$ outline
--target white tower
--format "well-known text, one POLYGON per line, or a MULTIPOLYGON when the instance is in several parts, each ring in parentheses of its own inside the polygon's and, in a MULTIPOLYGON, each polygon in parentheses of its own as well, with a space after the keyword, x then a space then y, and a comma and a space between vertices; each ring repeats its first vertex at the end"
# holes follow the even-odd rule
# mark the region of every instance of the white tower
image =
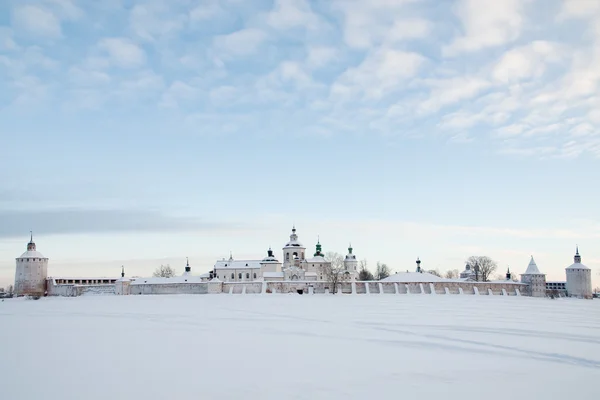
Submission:
POLYGON ((46 284, 48 261, 42 254, 37 251, 31 235, 30 241, 27 245, 27 251, 22 254, 19 258, 16 258, 16 262, 15 285, 14 289, 17 296, 30 295, 44 295, 46 291, 46 284))
POLYGON ((568 296, 591 299, 592 297, 591 269, 581 263, 581 257, 579 254, 577 246, 574 258, 574 264, 566 268, 566 288, 568 296))
POLYGON ((545 274, 541 273, 538 268, 532 256, 530 262, 525 273, 521 275, 521 282, 528 284, 525 295, 527 294, 533 297, 546 297, 546 281, 545 274))
POLYGON ((358 274, 358 262, 355 255, 353 253, 353 249, 350 243, 348 250, 348 254, 345 257, 344 261, 345 273, 349 274, 352 280, 356 279, 356 278, 358 274))
POLYGON ((289 242, 283 247, 283 269, 285 269, 296 263, 301 262, 305 259, 305 252, 306 248, 298 241, 298 237, 296 233, 296 229, 294 225, 292 232, 289 242))

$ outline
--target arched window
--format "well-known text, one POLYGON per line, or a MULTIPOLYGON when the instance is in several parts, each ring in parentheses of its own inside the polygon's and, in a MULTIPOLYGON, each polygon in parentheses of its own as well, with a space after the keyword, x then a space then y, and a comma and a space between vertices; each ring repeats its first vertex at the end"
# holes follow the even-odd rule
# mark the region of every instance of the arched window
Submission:
POLYGON ((246 273, 246 279, 249 279, 250 278, 250 274, 248 273, 246 273))
POLYGON ((286 253, 286 260, 289 260, 289 253, 286 253))
POLYGON ((242 277, 242 273, 239 273, 238 276, 238 277, 241 281, 242 277))
POLYGON ((253 275, 254 280, 255 279, 257 278, 257 274, 255 272, 253 275))
POLYGON ((231 273, 231 279, 235 279, 234 274, 235 273, 231 273))

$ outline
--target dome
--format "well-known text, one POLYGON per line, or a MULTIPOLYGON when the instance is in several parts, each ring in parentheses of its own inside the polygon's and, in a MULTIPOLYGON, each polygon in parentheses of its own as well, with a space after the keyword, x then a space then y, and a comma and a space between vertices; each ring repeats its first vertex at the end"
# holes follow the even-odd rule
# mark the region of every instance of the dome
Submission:
POLYGON ((43 256, 40 252, 34 250, 30 250, 23 253, 19 258, 19 259, 34 258, 40 258, 44 259, 47 257, 43 256))
POLYGON ((581 263, 575 263, 566 268, 566 270, 582 269, 586 270, 590 270, 590 268, 581 263))

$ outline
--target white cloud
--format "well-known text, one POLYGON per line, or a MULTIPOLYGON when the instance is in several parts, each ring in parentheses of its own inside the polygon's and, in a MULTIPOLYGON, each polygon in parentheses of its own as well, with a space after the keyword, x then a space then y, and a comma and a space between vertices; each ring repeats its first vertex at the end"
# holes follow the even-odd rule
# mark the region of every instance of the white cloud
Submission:
POLYGON ((152 3, 138 4, 134 6, 130 13, 129 19, 131 28, 135 35, 144 40, 150 41, 154 41, 158 38, 164 35, 174 35, 183 29, 187 21, 187 16, 184 14, 173 13, 166 3, 154 2, 152 3))
POLYGON ((220 4, 218 0, 212 0, 214 1, 205 2, 192 9, 189 13, 189 19, 193 22, 202 21, 207 20, 214 17, 218 15, 224 11, 220 4))
POLYGON ((5 51, 15 50, 19 48, 19 47, 16 43, 13 38, 13 34, 12 30, 8 28, 4 28, 0 27, 0 50, 5 51))
POLYGON ((104 38, 98 43, 98 47, 107 53, 112 63, 117 66, 123 68, 134 68, 142 66, 145 62, 146 59, 144 50, 130 40, 125 38, 104 38))
POLYGON ((245 56, 255 53, 259 47, 266 39, 266 35, 262 30, 251 28, 247 28, 225 35, 216 36, 213 41, 213 50, 217 53, 236 56, 245 56))
POLYGON ((600 13, 600 2, 596 0, 563 0, 561 13, 559 15, 559 19, 572 17, 587 18, 597 13, 600 13))
POLYGON ((346 97, 356 95, 363 95, 368 98, 377 99, 397 89, 400 84, 408 78, 414 77, 426 59, 418 53, 401 51, 388 48, 378 48, 369 53, 359 66, 347 69, 337 80, 332 87, 332 95, 337 96, 346 97))
POLYGON ((338 57, 339 53, 338 49, 332 47, 322 46, 315 46, 317 45, 308 47, 308 54, 306 62, 309 67, 314 68, 319 68, 325 66, 334 60, 338 57))
POLYGON ((512 49, 506 52, 495 66, 492 73, 493 78, 502 82, 510 82, 530 78, 539 78, 545 71, 547 63, 559 61, 562 57, 563 49, 557 44, 545 41, 535 41, 528 45, 512 49))
POLYGON ((351 47, 356 48, 366 49, 383 42, 387 43, 394 40, 402 40, 410 38, 419 38, 425 36, 429 29, 428 23, 420 18, 413 20, 407 19, 403 9, 407 4, 416 2, 412 0, 377 0, 365 1, 346 0, 334 2, 334 7, 341 11, 344 18, 343 25, 343 33, 346 44, 351 47))
POLYGON ((101 71, 88 70, 81 67, 75 66, 69 69, 68 75, 71 82, 79 87, 88 86, 93 86, 108 84, 111 80, 110 76, 106 73, 101 71))
POLYGON ((60 19, 67 20, 77 20, 81 18, 84 14, 82 10, 70 0, 42 0, 47 4, 55 10, 56 14, 60 19))
POLYGON ((409 39, 424 38, 431 32, 432 24, 430 21, 419 18, 412 19, 404 19, 395 21, 393 25, 388 32, 385 38, 386 41, 397 42, 409 39))
POLYGON ((58 38, 62 36, 60 21, 53 13, 41 7, 30 5, 26 5, 15 8, 12 18, 12 23, 15 28, 23 30, 35 36, 46 38, 58 38))
POLYGON ((426 86, 432 87, 427 99, 423 101, 418 105, 417 109, 420 114, 427 114, 435 112, 446 106, 457 103, 457 102, 475 97, 484 90, 491 86, 490 82, 477 77, 462 76, 448 79, 429 80, 425 81, 426 86))
POLYGON ((444 54, 452 56, 462 52, 473 52, 488 47, 504 45, 517 39, 521 33, 524 23, 523 8, 530 0, 512 0, 492 1, 470 0, 460 0, 455 11, 462 23, 464 30, 464 34, 457 38, 448 46, 443 49, 444 54))
POLYGON ((161 101, 159 105, 166 108, 176 108, 183 102, 188 101, 192 99, 196 96, 197 92, 195 88, 184 82, 180 81, 174 81, 169 87, 163 95, 161 101))
POLYGON ((303 27, 309 29, 318 29, 323 23, 319 17, 313 12, 309 3, 305 0, 275 0, 273 8, 266 16, 266 22, 272 27, 276 29, 288 29, 298 27, 303 27))

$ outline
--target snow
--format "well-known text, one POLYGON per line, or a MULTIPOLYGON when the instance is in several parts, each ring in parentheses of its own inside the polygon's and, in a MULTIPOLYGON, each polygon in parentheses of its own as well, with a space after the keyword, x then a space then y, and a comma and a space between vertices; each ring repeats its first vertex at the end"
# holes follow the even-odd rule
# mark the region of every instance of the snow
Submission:
POLYGON ((131 283, 132 285, 155 284, 164 284, 189 283, 198 283, 202 282, 202 276, 182 275, 183 276, 165 277, 155 277, 137 278, 131 283))
POLYGON ((383 282, 391 282, 414 283, 425 283, 434 282, 449 281, 432 274, 424 272, 423 273, 413 272, 398 272, 400 273, 393 274, 388 277, 381 280, 383 282))
POLYGON ((46 258, 43 254, 39 252, 34 250, 32 250, 24 252, 19 258, 21 259, 24 258, 39 258, 46 259, 46 258))
POLYGON ((541 275, 541 273, 538 268, 532 256, 529 264, 527 268, 525 273, 522 275, 541 275))
POLYGON ((567 270, 578 269, 584 269, 589 270, 590 268, 585 265, 581 263, 575 263, 566 268, 567 270))
POLYGON ((214 269, 261 269, 261 260, 220 260, 215 263, 214 269))
POLYGON ((11 399, 237 399, 390 399, 394 398, 459 400, 479 397, 487 400, 588 398, 597 397, 597 380, 600 369, 600 302, 569 299, 552 300, 523 297, 447 295, 429 296, 384 295, 379 296, 341 295, 222 295, 212 295, 79 297, 75 298, 10 299, 0 303, 0 338, 2 398, 11 399))

